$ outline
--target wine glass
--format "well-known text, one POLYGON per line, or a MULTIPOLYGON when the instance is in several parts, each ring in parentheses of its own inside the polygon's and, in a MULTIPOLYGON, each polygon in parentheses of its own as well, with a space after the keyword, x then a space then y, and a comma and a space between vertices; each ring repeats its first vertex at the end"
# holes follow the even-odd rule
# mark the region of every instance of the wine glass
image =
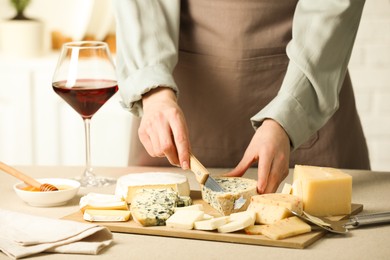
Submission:
POLYGON ((85 129, 86 159, 86 167, 82 176, 75 179, 80 182, 82 187, 94 187, 105 186, 116 183, 114 179, 96 176, 91 165, 90 134, 90 121, 92 117, 101 107, 109 99, 118 91, 115 67, 107 44, 103 42, 93 41, 81 41, 65 43, 62 47, 61 53, 53 76, 52 85, 55 92, 73 108, 76 112, 80 114, 83 120, 85 129))

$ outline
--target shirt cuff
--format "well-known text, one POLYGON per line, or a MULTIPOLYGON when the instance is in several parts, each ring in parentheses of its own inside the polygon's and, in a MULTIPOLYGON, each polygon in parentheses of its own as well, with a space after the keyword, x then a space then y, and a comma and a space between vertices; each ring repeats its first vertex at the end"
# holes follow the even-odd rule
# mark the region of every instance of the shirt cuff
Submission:
POLYGON ((140 117, 143 113, 142 104, 142 96, 149 91, 158 87, 166 87, 171 88, 178 96, 178 88, 170 71, 164 64, 158 64, 153 66, 143 68, 134 72, 130 75, 126 77, 119 77, 119 90, 121 97, 123 101, 121 103, 124 108, 128 110, 135 115, 140 117))
POLYGON ((262 122, 268 118, 272 119, 279 123, 284 128, 290 139, 292 150, 296 149, 302 144, 316 131, 322 126, 326 119, 321 111, 317 108, 316 103, 315 92, 309 80, 305 75, 294 63, 290 61, 283 83, 276 97, 259 112, 251 118, 252 126, 256 129, 261 126, 262 122))

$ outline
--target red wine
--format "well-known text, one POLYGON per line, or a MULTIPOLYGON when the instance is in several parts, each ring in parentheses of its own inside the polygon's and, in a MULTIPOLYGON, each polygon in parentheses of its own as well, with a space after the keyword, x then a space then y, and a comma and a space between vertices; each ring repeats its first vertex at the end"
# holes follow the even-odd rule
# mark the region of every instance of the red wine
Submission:
POLYGON ((60 96, 74 109, 84 118, 91 118, 100 108, 109 99, 118 91, 117 81, 105 80, 95 80, 85 79, 83 80, 77 80, 73 87, 66 87, 66 81, 62 81, 53 83, 53 88, 56 93, 60 96))

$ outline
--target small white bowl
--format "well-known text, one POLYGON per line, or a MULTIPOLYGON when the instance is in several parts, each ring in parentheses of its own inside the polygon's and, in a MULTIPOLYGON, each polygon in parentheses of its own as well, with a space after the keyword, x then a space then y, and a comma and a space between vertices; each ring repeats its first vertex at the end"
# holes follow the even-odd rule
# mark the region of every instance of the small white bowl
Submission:
POLYGON ((30 186, 22 182, 16 183, 13 187, 16 193, 21 199, 27 203, 32 206, 39 207, 50 207, 64 205, 76 195, 80 187, 80 183, 78 181, 69 179, 61 178, 42 178, 37 180, 42 184, 46 183, 51 184, 59 188, 59 191, 39 192, 41 191, 29 191, 22 189, 30 186))

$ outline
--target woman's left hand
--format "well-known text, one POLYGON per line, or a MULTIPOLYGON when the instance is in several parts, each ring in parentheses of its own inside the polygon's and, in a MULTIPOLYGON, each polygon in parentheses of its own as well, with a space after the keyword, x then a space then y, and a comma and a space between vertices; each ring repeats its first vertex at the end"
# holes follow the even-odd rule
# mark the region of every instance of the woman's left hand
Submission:
POLYGON ((288 135, 282 127, 275 121, 267 118, 257 130, 246 150, 242 159, 236 167, 224 176, 237 177, 241 177, 253 163, 258 162, 258 193, 271 193, 276 191, 280 184, 287 176, 289 172, 290 142, 288 135))

